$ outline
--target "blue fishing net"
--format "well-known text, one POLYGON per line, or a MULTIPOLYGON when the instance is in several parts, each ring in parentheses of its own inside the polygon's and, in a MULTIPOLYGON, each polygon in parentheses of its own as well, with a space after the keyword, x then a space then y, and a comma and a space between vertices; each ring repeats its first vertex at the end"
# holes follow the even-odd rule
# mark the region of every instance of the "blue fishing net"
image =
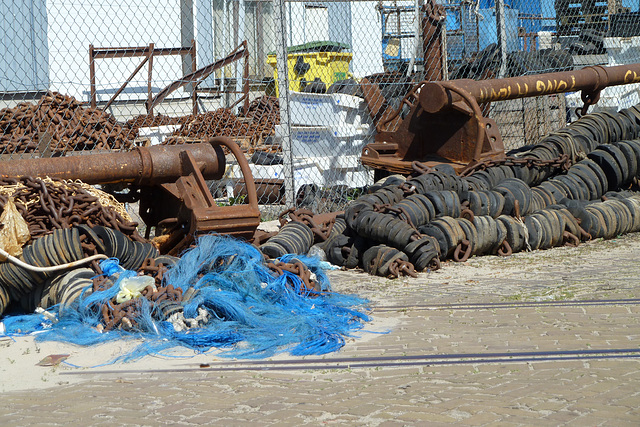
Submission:
POLYGON ((171 348, 184 347, 200 352, 223 348, 222 356, 241 358, 261 358, 284 352, 294 355, 319 355, 339 350, 345 343, 345 338, 362 328, 369 319, 366 313, 368 302, 355 296, 338 294, 331 291, 330 284, 319 259, 296 255, 285 255, 280 261, 288 263, 301 261, 310 271, 319 285, 315 290, 307 289, 298 275, 283 270, 281 276, 269 269, 261 253, 255 247, 230 237, 212 234, 200 237, 195 247, 185 252, 176 265, 165 274, 164 281, 184 291, 192 287, 196 291, 191 299, 181 304, 184 318, 194 318, 206 310, 207 322, 188 329, 179 330, 168 320, 159 320, 153 316, 154 302, 140 297, 135 327, 131 330, 116 329, 101 333, 98 326, 102 320, 101 306, 112 303, 119 290, 121 282, 137 274, 118 267, 117 260, 104 260, 100 267, 116 281, 111 288, 91 293, 87 291, 70 306, 57 311, 55 306, 49 312, 60 313, 55 323, 41 314, 5 317, 4 322, 7 335, 40 331, 37 340, 54 340, 82 345, 91 345, 119 339, 145 338, 141 345, 115 360, 134 360, 149 354, 160 354, 171 348))

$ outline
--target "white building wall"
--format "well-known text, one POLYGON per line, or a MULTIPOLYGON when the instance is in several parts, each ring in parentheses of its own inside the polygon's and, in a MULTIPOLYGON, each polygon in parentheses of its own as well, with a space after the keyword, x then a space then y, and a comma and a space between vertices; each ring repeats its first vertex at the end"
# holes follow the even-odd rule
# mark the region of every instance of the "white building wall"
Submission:
MULTIPOLYGON (((180 0, 114 0, 106 2, 99 0, 47 0, 46 5, 46 19, 48 42, 48 51, 41 49, 48 61, 49 89, 73 96, 82 101, 90 100, 89 57, 89 45, 96 47, 139 47, 154 43, 156 48, 179 47, 181 43, 180 26, 180 0)), ((353 58, 350 69, 357 78, 382 71, 380 39, 380 22, 375 1, 346 3, 326 3, 328 8, 350 8, 343 14, 330 9, 327 20, 318 24, 329 26, 326 30, 322 28, 307 29, 304 2, 288 2, 290 32, 289 43, 294 45, 312 41, 313 34, 327 34, 331 37, 338 37, 352 46, 353 58)), ((214 18, 209 18, 212 8, 209 0, 193 0, 195 23, 194 37, 198 43, 198 67, 227 54, 232 46, 233 24, 229 18, 223 19, 216 3, 213 8, 214 18)), ((143 59, 135 58, 101 59, 95 62, 98 101, 107 102, 143 59)), ((154 57, 152 84, 152 91, 156 93, 183 75, 181 57, 154 57)), ((148 67, 144 66, 119 99, 146 100, 148 67)), ((253 60, 263 64, 267 53, 275 47, 272 17, 268 16, 272 9, 270 4, 265 4, 263 58, 258 60, 255 54, 253 60)), ((246 15, 249 40, 255 39, 255 11, 249 10, 246 15)), ((176 97, 187 96, 181 89, 171 96, 176 97)), ((271 69, 267 66, 264 73, 269 76, 271 69)))
MULTIPOLYGON (((328 17, 326 21, 311 25, 308 10, 303 2, 292 2, 287 4, 289 15, 289 45, 296 45, 316 40, 313 35, 328 34, 332 41, 344 42, 351 45, 353 56, 350 69, 357 79, 371 74, 383 72, 381 52, 381 21, 376 7, 377 1, 366 1, 364 2, 340 3, 330 2, 324 3, 329 10, 328 17), (319 29, 317 25, 326 25, 327 29, 319 29)), ((322 4, 322 2, 315 2, 312 4, 322 4)))
POLYGON ((351 66, 351 70, 354 75, 360 78, 369 75, 383 72, 382 59, 381 36, 381 20, 378 12, 376 8, 377 2, 373 1, 355 2, 351 3, 351 11, 352 21, 351 30, 353 59, 351 66))
POLYGON ((47 19, 45 11, 45 0, 0 0, 0 91, 14 92, 47 90, 48 85, 47 42, 47 19))
MULTIPOLYGON (((89 45, 96 47, 128 47, 145 46, 153 42, 157 48, 180 46, 180 6, 177 0, 112 0, 107 2, 99 0, 79 0, 75 2, 52 0, 47 2, 49 45, 50 89, 86 101, 90 98, 89 73, 89 45)), ((99 101, 107 101, 124 82, 143 59, 138 58, 104 59, 96 61, 96 81, 99 101)), ((180 57, 176 56, 154 57, 152 85, 153 90, 157 92, 183 75, 180 57)), ((147 88, 147 67, 145 66, 128 86, 126 91, 118 99, 145 99, 147 88)), ((176 96, 182 96, 181 91, 175 91, 176 96)))

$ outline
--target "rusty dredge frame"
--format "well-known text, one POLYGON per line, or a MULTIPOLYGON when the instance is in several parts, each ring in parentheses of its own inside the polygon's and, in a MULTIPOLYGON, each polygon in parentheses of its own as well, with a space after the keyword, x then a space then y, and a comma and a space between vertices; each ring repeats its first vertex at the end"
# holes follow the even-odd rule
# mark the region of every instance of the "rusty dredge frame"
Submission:
POLYGON ((162 253, 176 255, 191 244, 196 233, 216 232, 250 240, 260 221, 260 214, 255 187, 247 161, 238 145, 226 137, 215 137, 204 143, 169 146, 135 147, 132 151, 56 158, 26 159, 3 162, 0 172, 1 178, 46 177, 71 180, 78 179, 89 184, 123 183, 144 189, 139 192, 140 204, 140 215, 147 225, 147 232, 151 226, 163 226, 168 229, 169 238, 159 247, 162 253), (222 147, 227 147, 236 158, 245 177, 249 205, 217 206, 205 180, 221 179, 225 169, 225 157, 222 147))
MULTIPOLYGON (((467 79, 451 81, 424 81, 413 87, 403 99, 400 107, 393 113, 385 116, 378 122, 375 142, 366 145, 362 152, 362 163, 373 168, 407 175, 413 172, 412 162, 418 161, 429 167, 444 163, 451 164, 458 173, 475 164, 488 160, 504 160, 505 154, 502 140, 497 124, 491 119, 483 116, 483 112, 489 103, 498 101, 580 91, 584 105, 579 114, 586 114, 590 106, 598 102, 601 90, 607 87, 640 82, 640 63, 610 67, 592 66, 579 70, 500 79, 476 81, 467 79), (401 113, 405 105, 411 110, 403 119, 401 113)), ((363 84, 366 101, 373 115, 378 113, 382 104, 379 100, 382 95, 376 86, 363 84)))

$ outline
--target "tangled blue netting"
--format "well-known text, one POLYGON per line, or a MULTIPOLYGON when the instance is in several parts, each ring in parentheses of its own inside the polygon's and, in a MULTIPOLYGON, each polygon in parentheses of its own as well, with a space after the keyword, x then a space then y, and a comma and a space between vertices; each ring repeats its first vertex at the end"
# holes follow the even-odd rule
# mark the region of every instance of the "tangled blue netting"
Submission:
POLYGON ((293 355, 317 355, 336 351, 344 345, 346 337, 362 327, 369 318, 365 313, 367 302, 361 298, 331 292, 329 281, 321 266, 320 259, 301 256, 285 255, 280 261, 288 262, 297 259, 303 262, 315 276, 321 287, 321 292, 307 291, 299 277, 286 271, 279 278, 266 266, 262 255, 255 247, 232 238, 218 235, 207 235, 199 238, 195 247, 186 252, 175 266, 165 275, 165 282, 185 290, 191 286, 198 291, 193 298, 184 304, 184 317, 195 317, 200 309, 205 308, 210 316, 210 321, 200 327, 177 332, 170 322, 154 320, 151 314, 153 306, 145 298, 137 321, 139 330, 134 332, 118 330, 100 333, 96 328, 102 318, 98 307, 113 299, 119 290, 119 282, 137 273, 123 270, 112 260, 103 261, 101 267, 106 273, 119 275, 115 285, 106 290, 82 295, 71 308, 63 310, 57 322, 53 323, 41 314, 8 317, 3 320, 7 335, 39 331, 36 339, 61 341, 82 345, 90 345, 118 339, 145 337, 144 342, 127 354, 113 361, 134 360, 149 354, 162 354, 165 350, 178 346, 188 347, 198 352, 205 352, 213 348, 224 348, 223 356, 243 358, 257 358, 268 357, 280 352, 288 352, 293 355))

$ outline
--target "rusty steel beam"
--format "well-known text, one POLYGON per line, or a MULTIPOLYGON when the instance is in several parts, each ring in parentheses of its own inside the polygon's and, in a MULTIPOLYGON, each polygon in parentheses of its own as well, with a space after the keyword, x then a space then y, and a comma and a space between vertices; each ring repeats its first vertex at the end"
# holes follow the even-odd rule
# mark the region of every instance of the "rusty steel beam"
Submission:
POLYGON ((45 177, 74 180, 78 179, 89 184, 130 183, 137 185, 152 185, 173 182, 185 174, 180 158, 180 153, 186 151, 190 153, 198 164, 205 179, 221 179, 225 169, 225 157, 221 146, 209 143, 198 143, 171 146, 161 145, 146 147, 137 147, 132 151, 62 157, 25 159, 0 162, 0 178, 45 177))
POLYGON ((429 0, 422 6, 423 16, 422 22, 423 32, 423 49, 424 79, 429 81, 434 80, 444 80, 444 67, 445 55, 443 55, 443 32, 445 28, 445 24, 446 12, 444 6, 438 4, 433 0, 429 0))

